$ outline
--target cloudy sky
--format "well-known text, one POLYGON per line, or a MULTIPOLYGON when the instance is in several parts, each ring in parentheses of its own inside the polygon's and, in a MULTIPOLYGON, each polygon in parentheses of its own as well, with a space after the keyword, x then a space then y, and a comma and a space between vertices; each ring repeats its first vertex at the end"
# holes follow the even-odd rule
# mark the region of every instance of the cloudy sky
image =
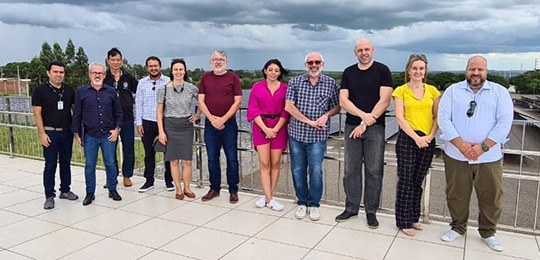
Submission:
POLYGON ((540 68, 540 0, 483 0, 453 1, 380 0, 376 1, 354 0, 293 0, 283 1, 221 0, 168 0, 136 1, 108 0, 80 1, 28 0, 0 1, 0 65, 13 61, 28 61, 39 53, 41 45, 45 40, 51 44, 57 41, 63 48, 70 37, 76 46, 83 46, 91 61, 103 61, 110 47, 118 47, 130 63, 143 63, 148 55, 160 56, 166 65, 171 58, 182 57, 186 59, 189 68, 208 68, 209 53, 214 49, 223 48, 229 53, 229 67, 235 69, 258 69, 270 58, 279 58, 287 68, 302 69, 304 54, 316 49, 325 55, 325 70, 341 70, 357 61, 352 53, 355 41, 362 37, 371 38, 376 48, 375 59, 387 64, 393 71, 401 71, 410 53, 426 53, 431 70, 463 70, 468 57, 474 54, 487 55, 489 69, 504 70, 534 69, 536 59, 540 68))

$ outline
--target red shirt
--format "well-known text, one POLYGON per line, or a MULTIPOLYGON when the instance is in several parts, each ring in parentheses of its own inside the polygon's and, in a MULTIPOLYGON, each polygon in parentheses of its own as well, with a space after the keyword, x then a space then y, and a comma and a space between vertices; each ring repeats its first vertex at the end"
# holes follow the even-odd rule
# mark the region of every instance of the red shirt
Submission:
POLYGON ((198 94, 205 94, 205 104, 212 115, 217 116, 224 116, 233 104, 235 96, 242 96, 241 84, 238 76, 233 71, 228 71, 222 75, 216 75, 212 70, 211 72, 207 72, 201 77, 198 94))

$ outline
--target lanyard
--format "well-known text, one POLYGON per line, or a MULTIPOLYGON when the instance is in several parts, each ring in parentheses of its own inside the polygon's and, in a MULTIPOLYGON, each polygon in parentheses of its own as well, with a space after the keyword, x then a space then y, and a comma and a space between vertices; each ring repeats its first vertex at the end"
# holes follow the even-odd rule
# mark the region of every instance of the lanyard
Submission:
POLYGON ((59 92, 56 90, 58 89, 51 85, 53 84, 48 83, 49 86, 53 92, 59 96, 59 101, 62 101, 62 98, 64 93, 64 89, 63 85, 61 85, 60 92, 59 92))

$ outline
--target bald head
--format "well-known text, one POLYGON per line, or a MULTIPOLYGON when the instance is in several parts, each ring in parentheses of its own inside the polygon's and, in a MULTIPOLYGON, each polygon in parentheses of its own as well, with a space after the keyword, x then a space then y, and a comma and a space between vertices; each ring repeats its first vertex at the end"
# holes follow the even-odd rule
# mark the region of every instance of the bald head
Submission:
POLYGON ((373 62, 374 47, 370 40, 369 40, 365 38, 362 38, 356 42, 355 46, 354 53, 357 58, 359 62, 358 66, 362 69, 366 69, 370 67, 373 62))
POLYGON ((470 58, 467 63, 466 74, 466 78, 469 85, 473 90, 473 91, 482 87, 487 78, 487 61, 485 57, 478 55, 470 58))
POLYGON ((469 59, 467 63, 467 68, 473 64, 478 65, 480 65, 486 68, 487 70, 487 59, 484 57, 480 55, 476 55, 470 58, 469 59))

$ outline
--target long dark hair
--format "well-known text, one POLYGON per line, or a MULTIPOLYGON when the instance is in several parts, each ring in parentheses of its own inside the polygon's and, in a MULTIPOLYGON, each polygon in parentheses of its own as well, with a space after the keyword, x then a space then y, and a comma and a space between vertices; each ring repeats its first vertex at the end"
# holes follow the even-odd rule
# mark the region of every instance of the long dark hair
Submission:
POLYGON ((266 79, 267 77, 265 73, 265 70, 272 64, 274 64, 278 66, 280 70, 280 74, 277 79, 278 81, 282 81, 283 77, 283 76, 288 74, 288 70, 287 70, 282 66, 281 62, 277 59, 272 59, 268 61, 267 61, 264 66, 262 70, 264 78, 266 79))
POLYGON ((174 79, 173 70, 173 66, 178 63, 179 63, 183 64, 185 71, 185 73, 183 77, 184 81, 188 81, 187 71, 187 67, 185 62, 184 59, 174 59, 171 61, 170 70, 170 78, 172 82, 174 79))

